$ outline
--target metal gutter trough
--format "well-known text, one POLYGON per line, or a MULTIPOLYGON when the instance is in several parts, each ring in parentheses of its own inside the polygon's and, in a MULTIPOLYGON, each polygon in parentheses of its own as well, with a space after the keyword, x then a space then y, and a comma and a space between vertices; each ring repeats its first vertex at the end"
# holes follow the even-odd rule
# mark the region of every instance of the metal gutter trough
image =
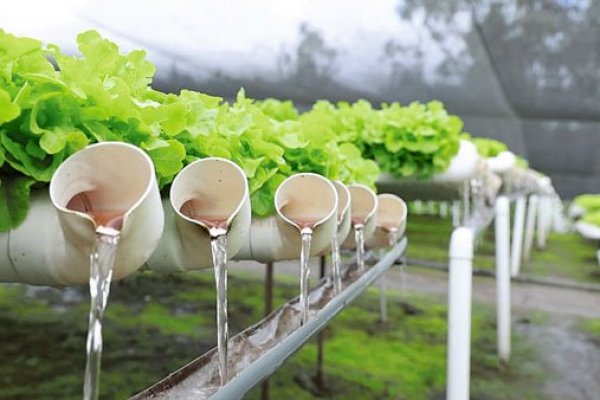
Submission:
POLYGON ((231 377, 224 386, 219 386, 218 358, 216 348, 202 355, 147 389, 135 396, 130 400, 157 399, 216 399, 229 400, 242 398, 248 391, 271 375, 312 337, 321 330, 341 311, 370 286, 404 255, 407 247, 407 239, 403 238, 374 265, 361 275, 354 268, 347 268, 343 278, 343 289, 339 295, 334 295, 334 286, 331 278, 322 279, 310 293, 310 312, 308 322, 301 324, 301 310, 297 297, 288 302, 261 321, 232 337, 229 343, 228 369, 231 377))

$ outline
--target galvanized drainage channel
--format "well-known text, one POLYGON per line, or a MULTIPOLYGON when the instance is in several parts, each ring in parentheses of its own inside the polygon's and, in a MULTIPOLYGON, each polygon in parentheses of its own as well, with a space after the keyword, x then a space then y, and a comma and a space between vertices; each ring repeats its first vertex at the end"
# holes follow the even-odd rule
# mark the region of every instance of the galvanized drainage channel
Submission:
MULTIPOLYGON (((229 400, 242 398, 249 390, 271 375, 291 356, 298 350, 312 337, 321 330, 342 310, 370 286, 405 254, 408 239, 404 238, 388 252, 372 267, 363 274, 347 285, 339 295, 333 297, 303 325, 298 327, 272 347, 266 350, 255 360, 236 374, 225 386, 218 388, 205 388, 184 384, 186 379, 202 373, 202 369, 206 355, 200 357, 169 376, 148 389, 133 397, 133 399, 172 398, 182 399, 193 398, 208 398, 218 400, 229 400), (165 394, 175 389, 178 394, 165 394), (182 390, 183 385, 190 387, 182 390)), ((241 336, 247 331, 257 330, 261 323, 270 321, 268 316, 266 319, 235 336, 241 336)), ((322 284, 316 287, 313 292, 325 290, 322 284)), ((292 303, 293 301, 283 306, 280 310, 292 303)))
POLYGON ((392 266, 405 252, 408 239, 404 238, 375 265, 343 291, 340 295, 336 296, 314 317, 287 337, 278 345, 263 355, 251 365, 230 381, 210 398, 216 400, 228 400, 242 398, 244 394, 263 380, 271 375, 291 356, 299 349, 314 335, 323 328, 343 309, 370 286, 392 266))

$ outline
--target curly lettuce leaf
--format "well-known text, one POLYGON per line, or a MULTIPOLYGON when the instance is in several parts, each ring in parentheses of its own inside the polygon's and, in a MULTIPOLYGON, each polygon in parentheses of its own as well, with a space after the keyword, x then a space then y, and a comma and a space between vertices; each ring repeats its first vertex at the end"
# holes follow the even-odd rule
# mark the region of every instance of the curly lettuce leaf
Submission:
POLYGON ((36 181, 25 177, 0 177, 0 232, 7 231, 23 222, 28 212, 29 204, 30 188, 36 181))

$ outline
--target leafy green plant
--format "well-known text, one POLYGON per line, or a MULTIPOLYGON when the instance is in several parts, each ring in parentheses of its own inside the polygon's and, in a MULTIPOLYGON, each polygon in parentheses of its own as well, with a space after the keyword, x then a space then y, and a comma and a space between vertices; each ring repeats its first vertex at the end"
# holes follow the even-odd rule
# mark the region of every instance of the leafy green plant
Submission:
POLYGON ((485 138, 474 137, 470 139, 475 145, 480 156, 486 158, 490 158, 495 157, 504 151, 508 151, 508 146, 504 143, 497 140, 485 138))
POLYGON ((529 167, 529 163, 525 158, 518 156, 516 156, 516 166, 521 168, 524 169, 528 169, 529 167))
POLYGON ((186 90, 177 95, 160 92, 150 87, 155 68, 141 49, 122 55, 117 45, 103 38, 95 31, 84 32, 76 37, 81 56, 64 55, 55 45, 44 46, 38 40, 16 37, 0 30, 0 179, 2 183, 0 194, 0 232, 16 226, 26 217, 30 187, 49 182, 55 170, 67 157, 91 143, 105 141, 122 141, 134 144, 147 152, 154 163, 158 182, 163 189, 185 165, 198 158, 216 156, 231 159, 242 167, 249 180, 253 212, 260 217, 274 213, 273 197, 278 185, 289 175, 299 172, 314 172, 349 183, 358 182, 373 186, 380 171, 373 161, 363 159, 359 149, 350 144, 339 144, 333 134, 321 132, 318 127, 296 121, 298 114, 292 103, 269 100, 257 103, 247 98, 242 89, 233 105, 223 102, 221 98, 186 90))
POLYGON ((583 194, 574 198, 573 202, 578 206, 585 210, 586 213, 588 213, 600 210, 600 194, 583 194))
POLYGON ((459 117, 448 114, 440 101, 433 101, 425 104, 414 102, 407 106, 403 106, 398 103, 383 104, 381 109, 375 109, 364 99, 352 104, 341 102, 336 105, 326 101, 318 101, 310 111, 302 115, 300 119, 331 128, 340 142, 353 143, 360 149, 364 157, 375 160, 381 169, 398 177, 414 177, 425 179, 448 168, 451 160, 458 151, 463 124, 459 117))
POLYGON ((582 217, 581 221, 590 224, 600 227, 600 209, 596 209, 596 210, 588 212, 582 217))

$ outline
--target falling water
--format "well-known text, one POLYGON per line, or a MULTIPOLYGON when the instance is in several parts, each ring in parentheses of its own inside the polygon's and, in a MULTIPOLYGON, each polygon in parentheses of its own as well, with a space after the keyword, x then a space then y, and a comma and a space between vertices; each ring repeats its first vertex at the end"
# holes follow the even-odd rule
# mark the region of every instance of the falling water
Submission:
POLYGON ((228 342, 227 300, 227 234, 211 231, 211 246, 217 295, 217 342, 219 362, 219 370, 220 384, 223 385, 227 382, 228 376, 227 370, 228 342))
POLYGON ((84 400, 97 400, 99 393, 99 384, 102 347, 102 319, 107 303, 117 247, 120 237, 120 232, 112 228, 99 226, 96 231, 96 241, 90 257, 90 278, 89 283, 91 298, 91 305, 89 317, 89 326, 87 340, 87 356, 84 383, 84 400))
POLYGON ((66 205, 67 209, 87 214, 93 220, 96 227, 96 239, 90 255, 90 273, 89 286, 91 298, 91 303, 89 317, 89 324, 86 347, 86 365, 84 379, 84 400, 97 400, 99 395, 100 369, 103 343, 102 336, 102 327, 103 315, 107 305, 116 254, 120 237, 120 231, 123 225, 124 215, 123 210, 99 210, 95 202, 96 193, 92 191, 79 193, 72 197, 66 205))
POLYGON ((211 249, 214 269, 217 298, 217 345, 219 364, 219 377, 221 386, 227 382, 228 378, 227 364, 228 356, 228 344, 229 338, 228 329, 227 306, 227 240, 228 218, 225 216, 215 216, 207 217, 202 211, 203 203, 198 199, 191 199, 182 204, 180 211, 185 215, 203 224, 208 230, 211 240, 211 249))
MULTIPOLYGON (((388 318, 387 305, 387 283, 386 274, 383 274, 379 281, 380 289, 380 319, 382 322, 386 322, 388 318)), ((388 233, 388 242, 390 247, 392 248, 396 245, 398 238, 398 230, 394 227, 383 227, 388 233)), ((401 281, 402 279, 402 269, 401 272, 401 281)))
POLYGON ((308 321, 309 309, 309 281, 310 267, 309 263, 310 259, 310 248, 313 230, 309 227, 303 227, 301 230, 302 247, 301 248, 301 259, 300 261, 301 265, 300 288, 300 296, 301 318, 302 324, 304 324, 308 321))
POLYGON ((340 293, 342 289, 341 272, 340 246, 335 234, 332 240, 332 254, 331 252, 332 266, 333 279, 334 287, 334 292, 336 295, 340 293))
POLYGON ((364 272, 365 268, 364 254, 365 250, 364 237, 364 226, 361 224, 354 224, 356 252, 356 261, 358 266, 358 270, 361 275, 364 272))

